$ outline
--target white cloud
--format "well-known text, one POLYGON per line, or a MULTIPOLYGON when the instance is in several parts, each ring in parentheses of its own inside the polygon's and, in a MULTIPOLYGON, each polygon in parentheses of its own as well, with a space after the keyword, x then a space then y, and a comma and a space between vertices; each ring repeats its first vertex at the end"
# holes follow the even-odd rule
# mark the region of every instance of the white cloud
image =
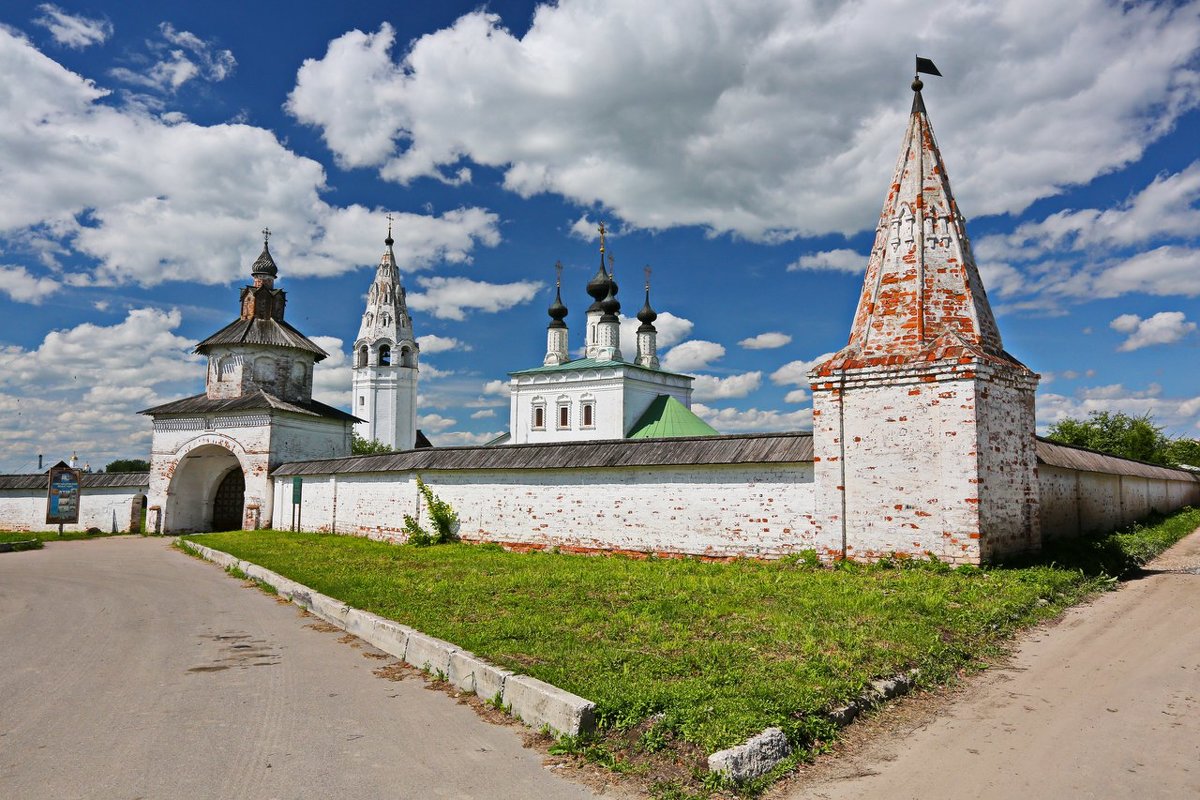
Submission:
POLYGON ((508 398, 511 394, 508 380, 494 379, 489 381, 484 384, 481 391, 486 395, 490 395, 508 398))
POLYGON ((38 6, 41 16, 34 18, 33 23, 47 29, 57 44, 74 49, 82 49, 95 44, 102 44, 113 35, 113 25, 108 19, 95 19, 67 12, 53 4, 46 3, 38 6))
POLYGON ((1177 342, 1197 330, 1196 323, 1187 321, 1184 312, 1158 312, 1145 320, 1134 314, 1123 314, 1111 321, 1110 327, 1119 332, 1130 334, 1126 340, 1119 346, 1118 350, 1127 352, 1153 345, 1170 344, 1177 342))
POLYGON ((440 447, 455 446, 477 446, 482 445, 498 437, 501 433, 500 431, 473 433, 460 431, 437 433, 435 445, 440 447))
POLYGON ((327 358, 315 365, 313 375, 313 398, 328 405, 343 408, 349 408, 352 378, 352 369, 350 360, 346 353, 343 341, 340 337, 313 335, 310 339, 329 354, 327 358))
POLYGON ((761 371, 754 371, 724 378, 702 375, 696 376, 693 385, 693 398, 698 401, 739 398, 745 396, 759 388, 761 384, 762 375, 761 371))
MULTIPOLYGON (((656 347, 660 353, 686 338, 694 328, 692 321, 677 316, 669 312, 660 312, 654 324, 656 331, 656 347)), ((636 349, 636 331, 641 323, 634 317, 620 314, 620 340, 623 354, 631 361, 636 349)))
POLYGON ((59 281, 45 277, 38 277, 32 274, 24 266, 0 266, 0 291, 6 294, 15 301, 28 303, 36 305, 41 303, 44 298, 60 289, 59 281))
POLYGON ((182 321, 178 310, 132 309, 122 321, 109 326, 86 323, 47 334, 39 345, 30 349, 14 346, 0 347, 0 471, 31 468, 40 452, 52 460, 77 449, 81 458, 96 467, 118 457, 148 457, 151 429, 149 419, 135 413, 149 406, 202 390, 204 359, 191 353, 195 342, 174 333, 182 321))
MULTIPOLYGON (((598 222, 591 219, 584 212, 578 219, 573 222, 570 228, 570 235, 588 242, 598 239, 598 222)), ((610 233, 606 226, 606 234, 610 233)))
POLYGON ((712 361, 722 358, 725 354, 725 348, 720 344, 703 340, 690 340, 681 343, 669 350, 661 360, 662 367, 668 371, 687 372, 706 369, 712 361))
POLYGON ((470 416, 471 419, 478 419, 493 418, 497 415, 494 409, 489 408, 487 409, 481 409, 472 413, 470 416))
POLYGON ((215 48, 208 42, 188 31, 177 30, 167 21, 158 26, 162 39, 146 42, 155 62, 141 71, 123 67, 113 69, 111 73, 114 78, 127 83, 162 92, 174 92, 190 80, 199 78, 212 82, 222 81, 234 72, 237 62, 231 50, 215 48))
POLYGON ((807 375, 810 370, 817 365, 832 357, 833 353, 825 353, 811 360, 796 360, 786 363, 771 374, 771 381, 777 385, 809 386, 809 381, 807 375))
POLYGON ((343 165, 379 168, 382 176, 405 183, 423 175, 458 182, 473 163, 504 169, 504 186, 524 197, 551 191, 589 208, 596 203, 638 227, 698 225, 764 240, 832 231, 852 232, 873 226, 907 107, 906 88, 898 70, 914 49, 936 51, 945 75, 926 90, 962 207, 971 215, 1019 212, 1031 202, 1128 164, 1198 102, 1194 68, 1200 25, 1194 7, 1081 1, 1067 5, 1023 2, 910 6, 878 0, 847 4, 670 0, 649 4, 635 0, 564 0, 537 7, 526 34, 517 39, 486 9, 468 13, 449 27, 421 37, 393 56, 395 32, 387 23, 374 33, 350 32, 331 42, 325 55, 302 66, 287 106, 294 116, 316 127, 343 165), (820 108, 820 114, 796 113, 796 108, 820 108), (897 29, 914 33, 901 42, 897 29))
MULTIPOLYGON (((320 164, 291 152, 269 131, 244 124, 198 125, 186 121, 169 124, 138 106, 117 107, 104 101, 107 92, 38 52, 29 42, 0 25, 0 72, 10 77, 0 97, 0 163, 5 164, 5 191, 0 194, 0 236, 23 242, 53 268, 63 256, 75 253, 95 260, 94 267, 72 267, 76 283, 156 285, 166 280, 224 283, 243 277, 259 250, 256 232, 266 224, 278 233, 271 246, 284 276, 335 275, 378 260, 382 247, 363 236, 365 231, 382 230, 384 210, 331 206, 322 199, 327 179, 320 164)), ((397 256, 409 270, 438 260, 467 261, 474 247, 499 243, 498 216, 480 208, 462 208, 437 215, 397 214, 397 256)))
POLYGON ((468 309, 492 313, 505 310, 530 301, 545 284, 534 281, 521 281, 505 284, 498 284, 458 277, 433 276, 417 278, 417 282, 425 291, 408 295, 409 308, 419 311, 425 311, 440 319, 463 320, 468 309))
POLYGON ((790 403, 800 403, 808 401, 810 399, 810 395, 808 391, 804 389, 796 389, 788 392, 785 396, 784 401, 790 403))
POLYGON ((1039 432, 1044 432, 1049 426, 1066 418, 1085 419, 1094 411, 1122 412, 1134 416, 1150 415, 1157 424, 1165 426, 1169 431, 1179 431, 1200 426, 1200 396, 1188 397, 1166 397, 1158 384, 1151 383, 1143 389, 1135 389, 1119 384, 1080 388, 1072 395, 1039 392, 1036 399, 1039 432))
POLYGON ((441 432, 456 424, 456 420, 451 418, 445 417, 436 413, 430 413, 417 416, 417 421, 418 427, 425 432, 441 432))
POLYGON ((806 271, 827 270, 861 274, 865 273, 868 257, 848 249, 836 249, 802 256, 787 267, 787 271, 808 270, 806 271))
POLYGON ((746 349, 758 350, 763 349, 775 349, 789 344, 792 340, 792 336, 779 332, 767 332, 740 341, 739 345, 746 349))
POLYGON ((468 351, 472 348, 456 338, 433 334, 417 337, 417 342, 423 355, 434 354, 441 352, 456 351, 468 351))
POLYGON ((805 430, 812 430, 812 408, 806 408, 791 412, 783 412, 772 410, 760 410, 756 408, 741 410, 732 408, 716 409, 700 403, 694 403, 691 411, 722 433, 743 432, 759 432, 805 430))

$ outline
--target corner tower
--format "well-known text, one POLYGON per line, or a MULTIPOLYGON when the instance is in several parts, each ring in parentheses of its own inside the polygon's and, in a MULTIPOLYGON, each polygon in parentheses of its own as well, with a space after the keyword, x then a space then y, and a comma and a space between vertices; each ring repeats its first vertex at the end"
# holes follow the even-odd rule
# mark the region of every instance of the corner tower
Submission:
POLYGON ((355 425, 355 433, 366 439, 379 441, 397 450, 413 449, 416 441, 416 419, 419 348, 414 338, 411 318, 407 309, 405 288, 401 284, 393 248, 390 216, 388 234, 385 240, 386 247, 367 295, 367 302, 353 350, 352 384, 352 412, 365 421, 355 425))
POLYGON ((809 373, 814 397, 815 481, 827 555, 868 560, 889 554, 931 555, 954 563, 979 563, 1008 553, 1040 548, 1035 442, 1034 399, 1038 376, 1005 351, 926 111, 919 76, 913 82, 914 99, 895 172, 883 206, 848 344, 809 373))

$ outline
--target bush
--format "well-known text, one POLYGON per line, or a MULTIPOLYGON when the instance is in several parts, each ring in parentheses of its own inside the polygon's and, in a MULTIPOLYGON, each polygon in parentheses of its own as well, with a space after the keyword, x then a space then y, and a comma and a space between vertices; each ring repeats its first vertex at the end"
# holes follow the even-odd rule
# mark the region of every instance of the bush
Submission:
POLYGON ((459 526, 457 514, 449 504, 437 497, 418 475, 417 480, 418 488, 423 497, 435 530, 430 532, 421 527, 418 520, 410 515, 405 515, 405 529, 408 533, 408 544, 420 547, 459 541, 458 530, 459 526))

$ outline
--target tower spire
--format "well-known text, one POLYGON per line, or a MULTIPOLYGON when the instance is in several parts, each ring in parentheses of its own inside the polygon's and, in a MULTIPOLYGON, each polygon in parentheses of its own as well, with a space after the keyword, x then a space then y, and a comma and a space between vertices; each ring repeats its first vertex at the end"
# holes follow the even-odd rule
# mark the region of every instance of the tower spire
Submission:
POLYGON ((548 326, 547 337, 547 349, 543 364, 547 366, 561 364, 569 360, 568 353, 568 329, 564 320, 568 313, 568 309, 561 301, 561 290, 562 264, 559 260, 555 265, 556 277, 556 293, 555 298, 548 310, 551 321, 548 326))

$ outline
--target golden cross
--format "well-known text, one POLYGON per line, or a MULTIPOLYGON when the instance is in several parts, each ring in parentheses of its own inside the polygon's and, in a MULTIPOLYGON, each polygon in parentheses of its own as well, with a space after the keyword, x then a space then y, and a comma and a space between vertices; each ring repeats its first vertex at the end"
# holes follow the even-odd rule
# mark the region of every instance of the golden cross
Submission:
POLYGON ((605 252, 605 237, 606 229, 605 225, 603 221, 601 221, 598 226, 600 237, 600 252, 603 253, 605 252))

